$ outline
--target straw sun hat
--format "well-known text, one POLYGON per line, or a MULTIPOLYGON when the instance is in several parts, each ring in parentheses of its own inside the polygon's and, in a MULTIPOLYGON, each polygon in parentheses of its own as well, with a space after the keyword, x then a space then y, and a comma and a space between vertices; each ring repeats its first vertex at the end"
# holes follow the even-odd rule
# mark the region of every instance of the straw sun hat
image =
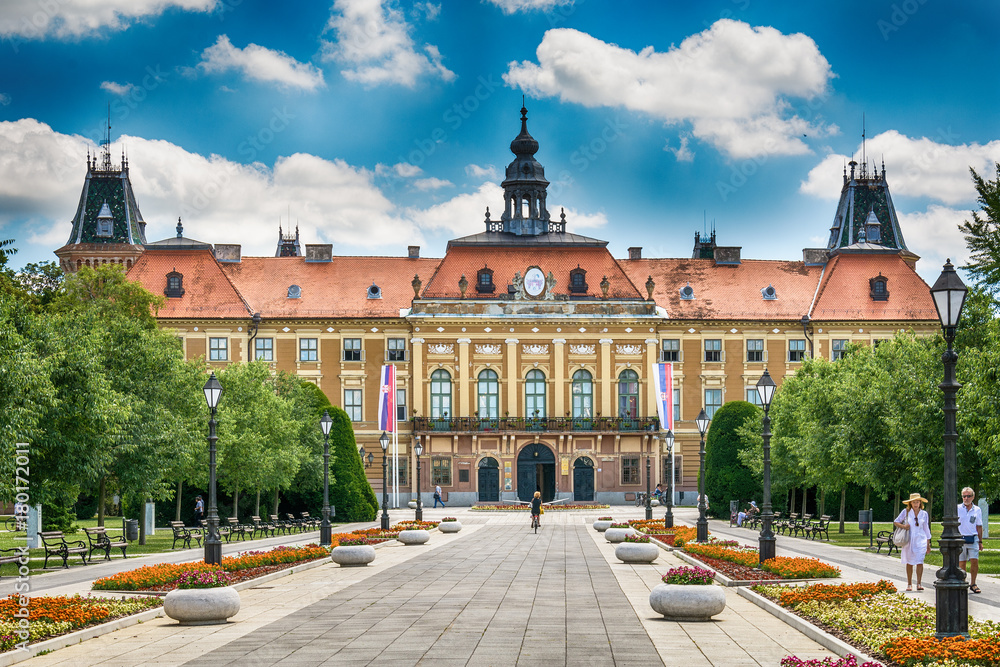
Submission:
POLYGON ((922 497, 919 493, 911 493, 911 494, 908 500, 903 501, 903 505, 908 505, 916 500, 920 500, 924 504, 928 503, 927 499, 922 497))

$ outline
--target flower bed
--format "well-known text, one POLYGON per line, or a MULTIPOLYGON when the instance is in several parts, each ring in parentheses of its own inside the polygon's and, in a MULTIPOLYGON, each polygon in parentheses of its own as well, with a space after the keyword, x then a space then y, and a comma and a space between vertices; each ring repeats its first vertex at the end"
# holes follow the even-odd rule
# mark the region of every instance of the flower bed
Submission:
POLYGON ((441 521, 442 523, 447 522, 456 522, 458 518, 452 517, 444 517, 441 521))
MULTIPOLYGON (((611 505, 603 504, 555 504, 551 505, 545 505, 543 509, 547 511, 584 510, 609 509, 611 505)), ((490 505, 475 505, 470 508, 471 511, 528 511, 531 505, 523 504, 512 505, 508 504, 492 504, 490 505)))
MULTIPOLYGON (((932 636, 936 629, 936 609, 920 600, 898 593, 891 582, 883 580, 875 584, 858 584, 834 586, 819 584, 806 587, 769 586, 754 587, 754 590, 788 608, 794 613, 874 656, 905 667, 941 664, 975 667, 995 667, 1000 661, 1000 624, 990 621, 969 621, 970 640, 959 637, 939 640, 932 636)), ((810 664, 801 662, 788 665, 810 664)))
POLYGON ((289 547, 283 546, 264 552, 257 551, 245 553, 237 557, 223 557, 221 566, 209 565, 201 562, 149 565, 96 580, 92 587, 95 590, 168 591, 177 588, 177 582, 182 576, 192 572, 203 572, 222 571, 237 574, 237 582, 289 567, 295 564, 328 556, 327 548, 312 544, 301 547, 289 547))
POLYGON ((669 528, 665 528, 662 520, 632 520, 628 522, 634 529, 656 538, 662 540, 662 536, 673 535, 673 546, 683 546, 685 543, 695 541, 697 534, 696 528, 691 527, 677 526, 669 528))
POLYGON ((395 540, 398 536, 398 530, 393 531, 393 530, 386 531, 379 528, 372 528, 368 529, 358 529, 349 535, 367 537, 377 541, 395 540))
POLYGON ((698 558, 705 557, 730 562, 750 568, 759 568, 785 579, 831 578, 840 576, 840 570, 817 559, 779 556, 760 564, 758 550, 751 547, 736 548, 708 543, 704 544, 685 544, 685 551, 698 558))
MULTIPOLYGON (((27 597, 29 621, 27 641, 32 643, 98 624, 158 607, 163 603, 159 598, 134 598, 126 599, 55 596, 27 597)), ((19 597, 15 594, 0 601, 0 651, 11 651, 24 638, 18 636, 19 626, 15 613, 21 610, 19 597)))
MULTIPOLYGON (((859 667, 859 666, 854 655, 847 656, 849 657, 836 659, 828 657, 821 661, 817 659, 803 660, 795 656, 787 656, 780 662, 780 667, 859 667)), ((880 664, 872 662, 865 662, 860 667, 881 667, 880 664)))
POLYGON ((438 522, 428 521, 404 521, 393 525, 390 527, 390 531, 399 532, 403 530, 430 530, 435 528, 438 526, 438 522))

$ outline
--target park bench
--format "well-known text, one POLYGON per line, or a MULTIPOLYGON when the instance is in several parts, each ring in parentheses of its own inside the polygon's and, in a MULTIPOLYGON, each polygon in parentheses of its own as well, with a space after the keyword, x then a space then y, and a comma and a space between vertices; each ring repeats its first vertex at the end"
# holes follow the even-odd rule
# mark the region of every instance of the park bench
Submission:
POLYGON ((262 536, 273 536, 275 532, 275 526, 268 522, 264 522, 260 517, 255 515, 251 517, 253 530, 251 534, 252 538, 257 532, 262 536))
POLYGON ((113 547, 121 550, 123 558, 127 558, 126 550, 129 545, 124 536, 117 536, 113 537, 108 535, 104 527, 96 527, 92 528, 83 528, 87 537, 89 548, 88 559, 92 562, 94 551, 103 551, 105 555, 104 560, 111 560, 110 554, 113 547))
POLYGON ((309 512, 301 512, 300 515, 302 523, 306 526, 311 529, 315 529, 319 528, 322 522, 322 518, 312 518, 309 512))
POLYGON ((292 528, 294 528, 301 532, 306 528, 306 526, 303 520, 295 517, 293 513, 286 513, 287 520, 286 523, 292 528))
POLYGON ((791 529, 792 535, 797 538, 801 532, 803 537, 807 536, 812 526, 812 514, 803 514, 798 521, 792 524, 791 529))
POLYGON ((276 515, 270 515, 271 524, 278 534, 289 534, 291 531, 291 527, 287 521, 280 520, 279 516, 275 514, 276 515))
POLYGON ((829 527, 832 517, 829 515, 821 515, 820 519, 811 526, 807 534, 810 538, 815 540, 817 536, 825 535, 825 539, 829 542, 829 527))
MULTIPOLYGON (((28 552, 17 548, 12 548, 8 549, 0 549, 0 566, 11 563, 19 565, 22 564, 27 565, 28 561, 28 552)), ((15 574, 18 574, 19 568, 15 567, 15 574)))
POLYGON ((196 528, 187 528, 182 521, 170 521, 169 524, 173 532, 173 543, 171 549, 175 548, 178 541, 181 541, 184 548, 190 548, 190 543, 192 539, 196 540, 198 548, 201 546, 202 535, 200 530, 196 528))
POLYGON ((236 536, 238 541, 241 539, 249 539, 252 535, 254 528, 253 526, 247 526, 239 523, 238 518, 234 517, 230 517, 228 520, 229 526, 229 532, 227 536, 227 543, 231 538, 232 536, 236 536))
POLYGON ((799 513, 791 513, 785 518, 774 522, 774 532, 784 535, 787 531, 790 536, 792 527, 797 523, 799 517, 799 513))
MULTIPOLYGON (((227 543, 230 541, 230 528, 222 523, 223 520, 220 517, 218 527, 220 543, 224 538, 227 543)), ((208 526, 208 519, 203 519, 200 521, 202 533, 207 541, 209 531, 208 526)))
POLYGON ((82 541, 67 541, 61 531, 39 532, 45 551, 45 557, 43 565, 43 569, 47 568, 48 557, 55 556, 62 558, 64 568, 68 568, 68 560, 70 555, 75 554, 79 554, 85 566, 87 563, 87 556, 88 546, 82 541))
POLYGON ((877 553, 881 553, 881 549, 883 545, 888 546, 887 555, 892 555, 893 550, 899 551, 892 539, 893 531, 889 530, 883 530, 878 532, 875 538, 875 542, 878 546, 877 549, 877 553))

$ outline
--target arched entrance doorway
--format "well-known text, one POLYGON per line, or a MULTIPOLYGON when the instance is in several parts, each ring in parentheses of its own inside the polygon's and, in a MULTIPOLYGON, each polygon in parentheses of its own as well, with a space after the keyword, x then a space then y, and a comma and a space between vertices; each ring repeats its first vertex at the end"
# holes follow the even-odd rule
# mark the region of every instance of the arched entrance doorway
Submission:
POLYGON ((499 502, 500 486, 499 464, 497 460, 491 457, 485 457, 478 463, 478 500, 484 502, 499 502))
POLYGON ((580 457, 575 460, 573 473, 574 495, 574 501, 594 501, 594 465, 591 459, 587 457, 580 457))
POLYGON ((555 496, 555 460, 554 453, 546 446, 539 443, 533 443, 523 448, 517 458, 517 488, 518 498, 523 501, 530 501, 535 491, 540 491, 542 500, 547 502, 553 500, 555 496))

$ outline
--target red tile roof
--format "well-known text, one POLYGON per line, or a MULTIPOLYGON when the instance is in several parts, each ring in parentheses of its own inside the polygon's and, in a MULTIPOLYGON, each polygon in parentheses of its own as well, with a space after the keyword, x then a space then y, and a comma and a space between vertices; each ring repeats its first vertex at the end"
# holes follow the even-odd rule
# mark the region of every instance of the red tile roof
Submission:
POLYGON ((621 264, 636 285, 644 286, 650 275, 655 283, 654 296, 657 305, 666 309, 671 319, 737 319, 798 320, 807 313, 818 283, 822 267, 806 265, 800 261, 744 260, 739 265, 717 265, 713 259, 652 258, 636 260, 621 260, 621 264), (765 300, 761 291, 770 285, 775 288, 777 296, 775 300, 765 300), (680 290, 689 284, 694 291, 694 300, 681 299, 680 290))
POLYGON ((494 298, 507 293, 507 285, 512 283, 515 273, 520 272, 523 277, 528 267, 537 266, 547 275, 550 271, 557 282, 553 290, 555 294, 569 295, 570 271, 579 267, 586 270, 587 295, 600 298, 602 278, 606 276, 610 284, 608 297, 615 299, 645 299, 645 291, 640 291, 623 270, 621 265, 604 247, 584 246, 547 247, 541 246, 480 247, 468 246, 456 246, 449 249, 430 282, 425 285, 421 298, 458 298, 461 294, 458 284, 463 274, 468 281, 467 298, 494 298), (493 282, 496 287, 496 293, 480 295, 475 289, 478 271, 485 267, 493 270, 493 282))
POLYGON ((186 319, 247 318, 252 312, 221 268, 210 249, 162 251, 147 249, 127 273, 129 280, 137 281, 154 294, 163 295, 166 287, 166 277, 172 270, 182 274, 184 294, 178 298, 168 298, 166 305, 157 313, 160 319, 186 319))
POLYGON ((221 263, 222 268, 256 312, 260 312, 263 318, 399 317, 400 309, 409 308, 413 297, 411 282, 416 273, 425 284, 441 260, 434 258, 379 257, 354 257, 334 256, 331 262, 306 262, 303 257, 243 257, 241 262, 221 263), (369 300, 367 290, 374 282, 381 290, 382 298, 369 300), (301 298, 288 298, 288 287, 298 285, 301 289, 301 298))
POLYGON ((840 253, 829 261, 820 287, 812 315, 812 320, 873 320, 878 321, 923 320, 937 321, 938 317, 929 292, 929 287, 911 267, 896 254, 860 254, 840 253), (871 300, 869 280, 880 274, 887 278, 888 299, 884 301, 871 300))

